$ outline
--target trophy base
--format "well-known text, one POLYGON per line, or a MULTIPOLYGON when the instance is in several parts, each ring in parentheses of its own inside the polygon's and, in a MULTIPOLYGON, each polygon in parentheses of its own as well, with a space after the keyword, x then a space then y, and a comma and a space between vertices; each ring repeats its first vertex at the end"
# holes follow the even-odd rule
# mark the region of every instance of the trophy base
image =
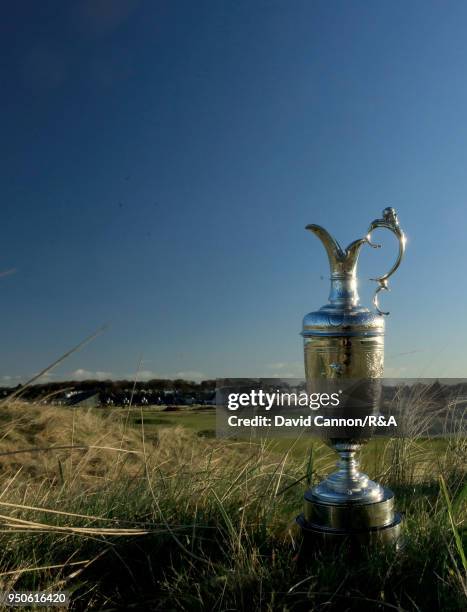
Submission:
POLYGON ((374 545, 395 545, 397 549, 401 548, 402 542, 401 538, 402 514, 394 512, 394 493, 390 490, 383 487, 383 496, 381 500, 373 502, 340 502, 336 503, 322 500, 310 490, 305 493, 305 511, 296 520, 301 529, 305 540, 312 543, 338 545, 345 542, 366 547, 374 545))

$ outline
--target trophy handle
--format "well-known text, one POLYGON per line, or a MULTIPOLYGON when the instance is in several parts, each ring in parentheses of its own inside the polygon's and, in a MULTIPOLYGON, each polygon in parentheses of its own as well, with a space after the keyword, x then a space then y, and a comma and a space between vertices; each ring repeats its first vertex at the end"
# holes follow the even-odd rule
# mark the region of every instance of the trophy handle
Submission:
POLYGON ((374 220, 370 225, 366 237, 366 241, 372 248, 381 248, 380 244, 371 243, 371 233, 377 228, 385 228, 389 230, 395 235, 398 240, 399 246, 398 256, 394 264, 387 273, 379 277, 370 279, 378 283, 373 299, 373 303, 378 314, 383 315, 387 315, 391 313, 383 311, 379 309, 378 295, 381 290, 389 291, 388 282, 389 277, 393 275, 398 268, 404 255, 406 242, 406 237, 403 231, 400 227, 395 209, 388 207, 383 210, 382 218, 374 220))

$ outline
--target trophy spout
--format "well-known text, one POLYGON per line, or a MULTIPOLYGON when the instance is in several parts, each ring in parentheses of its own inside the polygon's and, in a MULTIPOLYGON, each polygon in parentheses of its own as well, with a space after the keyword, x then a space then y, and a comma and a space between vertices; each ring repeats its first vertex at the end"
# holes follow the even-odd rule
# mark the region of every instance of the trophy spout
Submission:
POLYGON ((320 239, 327 253, 330 267, 330 271, 331 289, 329 297, 330 306, 345 309, 352 308, 359 304, 359 298, 357 290, 357 280, 356 269, 361 246, 367 242, 367 237, 355 240, 344 250, 335 238, 324 228, 318 225, 310 224, 305 227, 320 239))
POLYGON ((336 270, 340 263, 345 257, 343 250, 335 238, 323 227, 315 224, 309 224, 305 227, 321 240, 328 256, 330 266, 331 274, 336 270))

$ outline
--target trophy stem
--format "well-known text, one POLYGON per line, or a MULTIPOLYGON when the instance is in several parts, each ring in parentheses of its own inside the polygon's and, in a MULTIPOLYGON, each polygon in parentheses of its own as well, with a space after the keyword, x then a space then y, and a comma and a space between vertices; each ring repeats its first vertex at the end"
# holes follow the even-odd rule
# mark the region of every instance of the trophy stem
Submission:
POLYGON ((347 450, 345 451, 339 451, 339 460, 337 464, 339 469, 338 471, 342 479, 347 483, 352 484, 358 481, 360 474, 358 470, 359 462, 356 458, 356 450, 347 450))
POLYGON ((332 503, 344 503, 349 504, 366 502, 370 503, 380 501, 383 497, 383 487, 369 479, 367 475, 359 471, 359 462, 356 455, 360 448, 360 444, 348 443, 347 445, 341 442, 333 446, 340 456, 337 465, 338 469, 319 484, 312 491, 314 496, 324 501, 332 503))
POLYGON ((351 495, 357 491, 363 490, 368 488, 370 482, 367 476, 359 471, 359 461, 356 456, 357 452, 356 448, 351 450, 338 450, 339 456, 339 460, 337 463, 338 469, 335 480, 339 482, 339 491, 351 495))

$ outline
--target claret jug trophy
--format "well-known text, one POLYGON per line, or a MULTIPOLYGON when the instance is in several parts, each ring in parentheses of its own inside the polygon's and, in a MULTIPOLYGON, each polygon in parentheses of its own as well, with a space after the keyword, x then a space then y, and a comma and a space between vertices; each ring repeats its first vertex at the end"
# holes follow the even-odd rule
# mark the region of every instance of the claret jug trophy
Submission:
MULTIPOLYGON (((305 372, 307 385, 327 379, 348 384, 354 380, 380 383, 383 375, 385 318, 388 313, 379 309, 379 291, 388 290, 388 279, 397 270, 404 255, 406 239, 393 208, 385 208, 381 218, 372 222, 365 237, 355 240, 345 249, 321 226, 312 224, 305 227, 321 240, 329 258, 331 287, 328 304, 304 317, 302 334, 304 341, 305 372), (371 240, 372 232, 378 228, 388 229, 397 237, 399 248, 397 260, 388 272, 375 280, 378 284, 374 297, 375 310, 370 310, 360 305, 357 289, 357 262, 362 246, 380 247, 371 240)), ((394 509, 394 495, 392 491, 370 480, 368 476, 360 472, 357 453, 367 440, 358 435, 341 437, 337 434, 329 437, 328 443, 339 454, 338 469, 317 485, 306 492, 304 498, 304 512, 296 519, 306 538, 337 542, 346 539, 364 545, 374 542, 393 543, 399 540, 402 518, 394 509)))

